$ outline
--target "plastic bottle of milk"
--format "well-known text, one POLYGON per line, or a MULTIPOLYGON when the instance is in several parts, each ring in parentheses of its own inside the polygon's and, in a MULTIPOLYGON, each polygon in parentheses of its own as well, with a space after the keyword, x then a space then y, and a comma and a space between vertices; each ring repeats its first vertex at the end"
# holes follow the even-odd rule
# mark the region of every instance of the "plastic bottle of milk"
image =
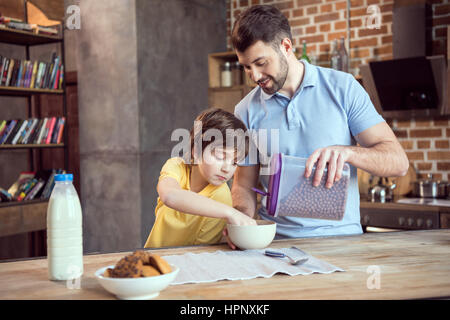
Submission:
POLYGON ((73 174, 59 174, 55 176, 55 185, 50 198, 47 213, 47 248, 48 272, 50 280, 66 280, 77 279, 83 274, 82 221, 82 213, 79 199, 76 191, 72 183, 73 179, 73 174))

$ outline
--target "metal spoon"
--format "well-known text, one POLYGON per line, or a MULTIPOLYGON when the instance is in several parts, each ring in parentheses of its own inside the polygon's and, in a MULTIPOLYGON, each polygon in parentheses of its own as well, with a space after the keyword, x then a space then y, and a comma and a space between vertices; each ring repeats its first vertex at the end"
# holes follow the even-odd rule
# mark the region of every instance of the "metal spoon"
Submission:
POLYGON ((273 251, 269 250, 265 250, 265 255, 272 257, 282 258, 287 257, 291 265, 299 265, 304 263, 310 258, 304 258, 294 259, 287 255, 281 252, 273 251))

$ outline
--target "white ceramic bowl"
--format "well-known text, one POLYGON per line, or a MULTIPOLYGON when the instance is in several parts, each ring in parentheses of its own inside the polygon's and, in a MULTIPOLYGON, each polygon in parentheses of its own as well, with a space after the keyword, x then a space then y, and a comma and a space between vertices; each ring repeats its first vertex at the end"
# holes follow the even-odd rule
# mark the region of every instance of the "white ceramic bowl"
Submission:
POLYGON ((249 249, 261 249, 265 248, 270 245, 273 240, 275 236, 276 230, 276 223, 271 221, 263 220, 256 220, 257 225, 249 226, 227 225, 228 235, 231 241, 239 248, 244 250, 249 249))
POLYGON ((115 295, 120 299, 133 300, 137 300, 150 299, 158 296, 160 292, 166 288, 176 277, 179 271, 178 267, 171 265, 172 268, 172 272, 157 276, 134 278, 118 278, 104 277, 103 274, 107 268, 114 268, 113 265, 99 269, 94 273, 97 279, 104 289, 115 295))

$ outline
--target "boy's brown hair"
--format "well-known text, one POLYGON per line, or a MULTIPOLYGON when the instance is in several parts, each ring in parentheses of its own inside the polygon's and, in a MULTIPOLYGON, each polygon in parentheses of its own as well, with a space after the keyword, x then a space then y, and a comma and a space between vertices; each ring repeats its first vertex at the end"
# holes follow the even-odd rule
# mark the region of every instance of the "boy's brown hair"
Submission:
POLYGON ((244 123, 231 113, 219 108, 209 108, 200 113, 196 118, 193 126, 190 131, 191 161, 192 165, 194 162, 194 152, 198 155, 204 151, 206 147, 212 143, 223 148, 228 147, 234 147, 236 154, 236 162, 243 160, 248 153, 249 145, 249 137, 247 133, 247 129, 244 123))

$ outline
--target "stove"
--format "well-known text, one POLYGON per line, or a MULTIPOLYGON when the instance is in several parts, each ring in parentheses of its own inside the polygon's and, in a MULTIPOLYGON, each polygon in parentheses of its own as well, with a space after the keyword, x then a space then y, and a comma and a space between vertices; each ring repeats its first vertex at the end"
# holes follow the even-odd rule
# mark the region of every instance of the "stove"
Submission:
POLYGON ((412 198, 402 198, 393 202, 379 203, 374 203, 362 200, 360 208, 361 218, 361 224, 365 230, 369 227, 385 228, 399 230, 416 230, 437 229, 441 228, 441 214, 448 215, 450 212, 450 200, 440 199, 412 198))

